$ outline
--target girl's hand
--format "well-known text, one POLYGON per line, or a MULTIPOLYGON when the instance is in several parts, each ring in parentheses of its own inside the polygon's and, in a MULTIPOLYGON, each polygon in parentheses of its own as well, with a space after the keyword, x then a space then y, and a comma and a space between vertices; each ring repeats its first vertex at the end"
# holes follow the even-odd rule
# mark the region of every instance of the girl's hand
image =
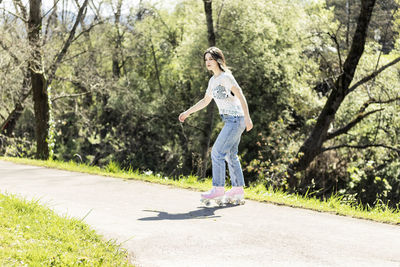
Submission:
POLYGON ((190 115, 186 113, 186 111, 182 113, 179 115, 179 120, 180 122, 184 122, 185 120, 185 119, 190 115))
POLYGON ((248 132, 249 131, 253 128, 253 123, 251 119, 252 118, 245 118, 246 131, 248 132))

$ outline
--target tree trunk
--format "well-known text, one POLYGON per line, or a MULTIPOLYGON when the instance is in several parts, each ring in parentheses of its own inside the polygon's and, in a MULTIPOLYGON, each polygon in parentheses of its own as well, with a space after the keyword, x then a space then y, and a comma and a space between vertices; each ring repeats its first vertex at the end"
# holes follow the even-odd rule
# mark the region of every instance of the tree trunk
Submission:
POLYGON ((24 108, 24 103, 26 99, 27 99, 31 92, 28 87, 30 86, 30 79, 29 71, 28 71, 24 74, 24 78, 21 91, 22 93, 18 101, 15 105, 13 110, 8 116, 6 120, 1 124, 0 133, 4 134, 6 136, 11 136, 14 131, 16 124, 22 113, 25 107, 24 108))
POLYGON ((350 0, 346 0, 346 14, 347 18, 346 23, 346 48, 350 47, 349 46, 350 29, 351 19, 351 13, 350 4, 350 0))
POLYGON ((305 140, 298 153, 299 161, 292 166, 290 166, 290 178, 289 183, 291 188, 295 187, 297 183, 296 179, 293 174, 299 171, 305 170, 314 159, 318 155, 323 151, 323 145, 327 138, 329 128, 332 122, 334 121, 336 113, 348 93, 349 87, 354 77, 355 72, 360 59, 364 51, 368 27, 376 0, 362 0, 360 13, 358 18, 356 30, 353 39, 350 51, 344 64, 342 73, 335 82, 335 87, 330 94, 324 107, 317 120, 316 124, 308 138, 305 140))
MULTIPOLYGON (((22 82, 22 86, 19 99, 17 103, 15 103, 14 108, 5 120, 1 124, 0 128, 0 132, 6 136, 11 136, 16 126, 18 120, 22 114, 24 107, 24 103, 26 99, 27 99, 31 92, 30 87, 30 75, 29 68, 25 68, 25 66, 13 52, 0 40, 0 46, 6 51, 7 51, 14 61, 16 66, 20 66, 24 77, 22 82)), ((21 8, 20 16, 26 20, 28 20, 28 16, 26 12, 25 8, 20 1, 15 0, 16 6, 21 8)))
MULTIPOLYGON (((212 102, 207 106, 206 111, 206 121, 204 127, 203 135, 201 141, 201 164, 200 168, 198 172, 198 176, 205 177, 208 163, 208 153, 210 145, 210 141, 213 127, 214 117, 215 104, 212 102)), ((212 15, 212 0, 203 0, 206 17, 208 36, 208 43, 209 47, 217 45, 216 44, 214 29, 212 15)))
POLYGON ((154 46, 152 41, 150 38, 152 52, 153 60, 154 60, 154 64, 157 80, 159 87, 160 94, 164 93, 163 92, 162 86, 160 78, 160 73, 155 52, 154 46))
POLYGON ((207 27, 208 37, 208 41, 209 47, 215 46, 216 44, 215 34, 214 30, 212 14, 212 0, 203 0, 204 2, 204 6, 206 17, 207 27))
POLYGON ((114 13, 115 19, 115 23, 117 34, 113 53, 112 58, 112 65, 113 75, 115 79, 119 79, 121 75, 121 66, 118 55, 122 46, 122 37, 120 33, 119 25, 120 25, 121 12, 122 4, 122 0, 118 0, 116 12, 114 13))
POLYGON ((43 71, 42 59, 40 43, 42 21, 41 10, 41 0, 29 0, 30 5, 28 27, 28 36, 31 53, 29 64, 29 68, 31 79, 31 84, 34 104, 35 124, 36 122, 35 129, 37 148, 36 157, 39 159, 48 159, 49 155, 49 147, 47 141, 49 129, 49 114, 50 110, 46 80, 43 71))

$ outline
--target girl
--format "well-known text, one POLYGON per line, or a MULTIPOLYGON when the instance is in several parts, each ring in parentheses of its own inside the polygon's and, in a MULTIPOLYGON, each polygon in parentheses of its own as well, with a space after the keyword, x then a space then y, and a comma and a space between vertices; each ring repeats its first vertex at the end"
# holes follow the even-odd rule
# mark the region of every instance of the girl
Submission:
POLYGON ((205 52, 203 57, 207 68, 214 75, 210 78, 204 98, 187 110, 179 115, 180 122, 184 122, 189 115, 204 108, 214 99, 218 107, 220 115, 225 124, 218 136, 213 146, 211 154, 212 164, 212 176, 213 188, 209 191, 201 195, 201 201, 208 205, 213 198, 220 206, 224 195, 227 202, 243 203, 244 193, 244 178, 239 159, 237 155, 241 135, 246 127, 247 131, 252 130, 253 124, 249 114, 247 102, 240 87, 226 65, 224 56, 221 50, 215 47, 210 47, 205 52), (232 189, 225 193, 224 189, 226 168, 225 161, 227 161, 232 185, 232 189))

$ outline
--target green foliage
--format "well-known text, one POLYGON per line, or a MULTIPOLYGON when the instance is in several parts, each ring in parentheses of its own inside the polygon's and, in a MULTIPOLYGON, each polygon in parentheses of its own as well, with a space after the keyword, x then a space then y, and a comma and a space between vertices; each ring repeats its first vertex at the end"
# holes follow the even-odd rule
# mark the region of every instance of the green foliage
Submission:
POLYGON ((36 149, 33 140, 24 136, 22 137, 8 137, 1 134, 0 135, 0 151, 1 155, 5 156, 18 157, 23 157, 30 158, 34 157, 36 149))
POLYGON ((302 138, 297 131, 290 130, 291 124, 293 121, 288 111, 285 111, 278 120, 270 123, 269 128, 269 136, 264 136, 261 132, 258 136, 256 143, 259 149, 257 158, 252 160, 247 167, 248 172, 258 177, 258 183, 264 184, 267 188, 270 187, 284 190, 288 189, 288 178, 287 167, 296 161, 296 153, 299 148, 299 142, 302 138))
POLYGON ((387 203, 391 206, 396 206, 399 201, 399 179, 400 177, 398 171, 400 165, 400 161, 395 157, 389 158, 382 160, 382 158, 377 155, 371 157, 365 167, 365 162, 360 160, 351 164, 348 169, 349 178, 345 187, 339 191, 342 194, 348 198, 357 201, 359 201, 364 205, 374 206, 381 203, 387 203))

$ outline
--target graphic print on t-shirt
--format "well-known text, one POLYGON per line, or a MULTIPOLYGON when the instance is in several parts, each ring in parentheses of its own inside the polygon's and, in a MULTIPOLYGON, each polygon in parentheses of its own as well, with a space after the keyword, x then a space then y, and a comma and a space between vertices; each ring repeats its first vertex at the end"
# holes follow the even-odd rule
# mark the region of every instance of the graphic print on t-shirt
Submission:
POLYGON ((231 89, 234 85, 240 91, 241 89, 231 73, 226 73, 224 72, 216 77, 214 76, 210 78, 206 92, 209 97, 213 98, 219 110, 219 113, 222 114, 236 116, 244 116, 244 114, 239 98, 232 93, 231 89))
POLYGON ((213 97, 217 99, 224 99, 228 97, 228 95, 225 87, 221 85, 218 85, 213 91, 213 97))

